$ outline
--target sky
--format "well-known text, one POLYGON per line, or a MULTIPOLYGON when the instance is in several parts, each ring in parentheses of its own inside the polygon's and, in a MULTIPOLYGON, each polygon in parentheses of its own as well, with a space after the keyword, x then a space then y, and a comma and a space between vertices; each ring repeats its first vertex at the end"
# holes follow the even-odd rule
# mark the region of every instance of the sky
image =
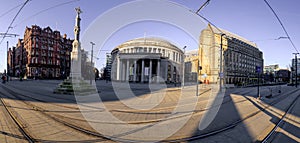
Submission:
MULTIPOLYGON (((291 59, 294 57, 292 53, 297 52, 287 39, 275 40, 279 37, 287 37, 276 18, 263 0, 211 0, 209 4, 205 7, 199 13, 220 28, 229 31, 256 43, 258 47, 264 54, 264 65, 279 64, 281 68, 285 68, 291 64, 291 59)), ((49 26, 54 30, 58 30, 62 34, 66 33, 72 40, 75 37, 73 32, 76 14, 74 8, 79 6, 83 12, 81 15, 81 38, 86 39, 85 34, 89 32, 94 25, 104 16, 125 5, 126 2, 133 2, 128 0, 58 0, 31 0, 25 6, 12 24, 12 28, 7 32, 20 35, 16 37, 7 37, 0 43, 0 72, 3 72, 6 67, 6 56, 7 40, 9 43, 9 47, 16 46, 18 38, 23 38, 26 26, 30 27, 35 24, 43 28, 49 26)), ((126 23, 121 28, 115 29, 115 31, 107 37, 104 43, 96 43, 95 48, 95 60, 97 68, 102 68, 105 63, 105 53, 109 52, 118 45, 128 40, 141 37, 161 37, 174 43, 180 48, 187 46, 186 50, 190 50, 198 48, 197 43, 188 29, 165 21, 149 20, 126 23)), ((300 52, 300 10, 298 7, 300 4, 300 0, 287 0, 283 1, 273 0, 267 0, 278 15, 295 45, 300 52)), ((20 6, 12 10, 11 9, 25 2, 25 0, 0 0, 0 33, 5 33, 12 20, 20 8, 20 6)), ((186 23, 190 23, 191 27, 198 31, 205 27, 202 25, 197 25, 199 21, 206 24, 202 19, 195 15, 186 20, 175 11, 173 15, 167 9, 162 12, 153 7, 153 13, 158 12, 157 17, 167 13, 172 18, 186 23)), ((184 12, 196 11, 207 0, 171 0, 171 2, 179 4, 184 12)), ((115 21, 119 19, 126 19, 128 12, 120 12, 117 18, 108 19, 102 27, 105 30, 111 28, 115 21)), ((136 10, 142 12, 151 6, 149 5, 140 5, 136 10)), ((83 43, 81 47, 89 51, 91 50, 91 46, 83 43)), ((101 32, 94 35, 100 37, 106 34, 101 32)))

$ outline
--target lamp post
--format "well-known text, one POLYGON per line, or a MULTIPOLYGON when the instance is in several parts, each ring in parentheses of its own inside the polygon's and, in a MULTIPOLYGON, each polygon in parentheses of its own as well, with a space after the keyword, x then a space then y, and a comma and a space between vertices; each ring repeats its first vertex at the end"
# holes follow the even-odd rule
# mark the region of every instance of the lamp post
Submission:
POLYGON ((92 79, 93 75, 92 77, 93 71, 93 47, 95 44, 96 43, 90 42, 92 46, 91 55, 91 67, 90 80, 90 84, 92 84, 92 79))
POLYGON ((7 51, 6 49, 7 55, 7 66, 6 75, 7 79, 6 77, 7 83, 9 79, 8 80, 9 76, 9 71, 10 73, 8 60, 9 58, 9 52, 8 51, 9 43, 7 40, 7 51))
POLYGON ((223 52, 222 54, 223 48, 223 36, 225 36, 224 32, 223 34, 222 32, 220 39, 221 37, 220 42, 221 40, 220 45, 220 69, 219 78, 220 82, 219 80, 220 84, 219 82, 220 90, 221 92, 222 88, 222 82, 223 74, 224 74, 222 70, 223 66, 223 61, 222 63, 223 58, 222 60, 223 54, 222 56, 223 52))
POLYGON ((185 82, 185 52, 186 46, 183 47, 184 52, 182 61, 183 65, 182 64, 183 68, 182 67, 183 70, 182 83, 182 88, 184 88, 185 82))
POLYGON ((295 86, 297 89, 297 76, 298 78, 297 73, 297 55, 300 53, 293 53, 295 56, 295 62, 294 60, 295 66, 295 86))
POLYGON ((199 73, 199 51, 198 54, 197 63, 197 67, 196 71, 197 69, 196 80, 196 96, 198 96, 198 89, 199 79, 198 81, 199 73))

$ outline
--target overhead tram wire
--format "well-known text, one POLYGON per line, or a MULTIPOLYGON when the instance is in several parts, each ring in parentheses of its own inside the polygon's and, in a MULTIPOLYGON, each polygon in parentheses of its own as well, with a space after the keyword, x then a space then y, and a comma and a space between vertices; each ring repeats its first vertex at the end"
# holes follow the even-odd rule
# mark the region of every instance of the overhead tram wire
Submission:
POLYGON ((24 4, 22 3, 14 7, 0 15, 0 18, 4 16, 14 10, 24 4))
POLYGON ((16 27, 20 24, 21 24, 26 21, 34 17, 35 16, 36 16, 47 11, 61 6, 72 3, 79 1, 81 0, 72 0, 70 1, 61 3, 47 8, 36 13, 24 19, 12 27, 16 27))
POLYGON ((274 10, 268 2, 269 1, 265 0, 264 1, 268 6, 271 10, 272 12, 275 16, 280 24, 286 35, 293 47, 297 52, 298 54, 299 52, 295 45, 291 39, 286 29, 278 16, 274 10))
POLYGON ((7 29, 6 32, 5 32, 3 37, 1 41, 0 42, 0 46, 1 44, 5 38, 8 33, 10 28, 13 28, 11 27, 16 18, 24 7, 30 0, 26 0, 25 4, 24 2, 23 4, 17 13, 14 17, 7 29))

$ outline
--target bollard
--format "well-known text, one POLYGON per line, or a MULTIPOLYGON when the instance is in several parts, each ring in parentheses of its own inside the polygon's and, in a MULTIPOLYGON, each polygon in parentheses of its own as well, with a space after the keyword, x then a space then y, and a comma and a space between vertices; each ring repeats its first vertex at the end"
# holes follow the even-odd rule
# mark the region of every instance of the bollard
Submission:
POLYGON ((270 88, 270 94, 265 97, 267 98, 271 98, 272 96, 272 88, 270 88))

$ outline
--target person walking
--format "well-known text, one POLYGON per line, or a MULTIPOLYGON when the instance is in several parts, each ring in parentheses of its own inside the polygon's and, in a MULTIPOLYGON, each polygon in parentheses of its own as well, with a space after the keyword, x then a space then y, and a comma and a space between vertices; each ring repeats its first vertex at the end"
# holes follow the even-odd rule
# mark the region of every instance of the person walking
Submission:
POLYGON ((2 79, 2 83, 5 84, 6 80, 6 78, 4 74, 3 74, 1 78, 2 79))

